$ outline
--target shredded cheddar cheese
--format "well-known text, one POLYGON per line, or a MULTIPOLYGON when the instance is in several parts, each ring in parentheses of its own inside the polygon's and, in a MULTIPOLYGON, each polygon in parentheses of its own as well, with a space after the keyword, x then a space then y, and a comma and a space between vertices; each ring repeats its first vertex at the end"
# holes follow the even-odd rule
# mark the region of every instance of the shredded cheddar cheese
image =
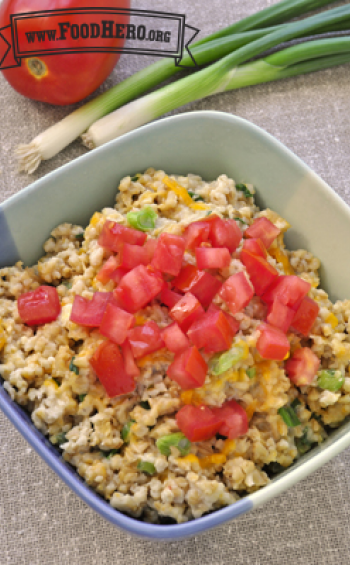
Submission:
POLYGON ((204 204, 194 202, 190 196, 185 188, 178 184, 175 180, 171 179, 167 176, 164 176, 163 183, 171 190, 190 208, 194 210, 209 210, 208 206, 204 204))
POLYGON ((337 326, 339 322, 337 317, 332 313, 329 313, 325 319, 326 323, 329 323, 332 327, 334 330, 336 326, 337 326))
POLYGON ((270 247, 268 251, 269 255, 273 257, 277 262, 282 264, 284 271, 286 275, 294 275, 295 273, 294 269, 293 268, 290 263, 286 253, 282 250, 276 247, 270 247))

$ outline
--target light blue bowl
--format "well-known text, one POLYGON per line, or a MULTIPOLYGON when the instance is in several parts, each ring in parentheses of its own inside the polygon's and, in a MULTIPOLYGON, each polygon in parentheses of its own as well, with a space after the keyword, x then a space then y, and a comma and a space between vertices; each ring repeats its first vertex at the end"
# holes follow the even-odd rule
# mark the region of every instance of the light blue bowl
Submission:
MULTIPOLYGON (((63 222, 86 224, 94 211, 113 204, 120 179, 152 167, 176 174, 197 173, 209 181, 224 173, 238 181, 252 183, 257 189, 259 205, 275 209, 293 225, 287 238, 289 248, 307 248, 321 259, 323 266, 321 271, 322 285, 333 299, 350 297, 350 251, 349 242, 350 210, 332 190, 296 156, 270 135, 249 122, 231 115, 217 112, 193 112, 169 118, 146 126, 87 154, 42 178, 0 205, 0 266, 13 265, 19 258, 29 265, 37 261, 42 254, 42 245, 53 227, 63 222), (333 234, 337 234, 335 251, 333 234)), ((228 507, 188 523, 177 525, 151 525, 127 517, 114 509, 88 486, 71 467, 63 461, 57 449, 35 428, 26 412, 12 400, 0 385, 0 407, 25 438, 58 475, 88 504, 109 521, 133 534, 151 539, 172 540, 191 536, 218 526, 263 503, 279 494, 320 467, 350 445, 350 423, 344 424, 324 443, 300 459, 297 463, 274 479, 269 485, 228 507)))

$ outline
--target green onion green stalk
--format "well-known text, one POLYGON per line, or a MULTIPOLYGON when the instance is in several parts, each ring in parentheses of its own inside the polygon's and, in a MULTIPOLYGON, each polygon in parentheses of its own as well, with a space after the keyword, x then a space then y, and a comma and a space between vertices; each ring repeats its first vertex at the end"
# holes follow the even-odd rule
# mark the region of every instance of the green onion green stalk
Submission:
MULTIPOLYGON (((163 59, 138 72, 86 104, 40 134, 28 144, 20 144, 16 150, 19 163, 19 169, 31 174, 37 169, 42 160, 47 160, 53 157, 89 128, 93 124, 111 112, 134 100, 138 97, 176 74, 182 68, 176 67, 172 59, 163 59)), ((234 50, 239 50, 251 42, 255 43, 268 34, 282 32, 285 26, 275 24, 282 24, 290 19, 330 4, 336 0, 284 0, 248 17, 193 44, 191 51, 198 65, 206 65, 225 57, 234 50)), ((108 135, 114 137, 121 135, 119 123, 117 134, 113 135, 111 131, 99 141, 90 130, 84 137, 84 143, 91 148, 104 142, 108 135)), ((140 116, 136 113, 136 121, 132 122, 132 115, 127 112, 125 117, 127 121, 126 132, 139 126, 140 116)), ((214 93, 206 92, 209 85, 205 84, 201 93, 194 96, 190 101, 214 93)), ((181 64, 188 66, 194 66, 191 56, 186 53, 181 64)), ((142 124, 153 118, 151 112, 148 118, 143 118, 142 124)), ((186 96, 184 101, 174 105, 174 100, 172 107, 186 103, 186 96)), ((144 113, 144 106, 141 102, 140 113, 144 113)), ((328 32, 327 18, 325 24, 328 32)), ((257 54, 261 53, 262 49, 258 50, 257 54)), ((190 91, 194 90, 190 84, 190 91)), ((121 120, 119 115, 116 120, 121 120)))
POLYGON ((155 228, 156 221, 158 216, 156 212, 150 207, 146 207, 138 211, 134 211, 127 213, 127 220, 130 226, 140 231, 146 232, 147 231, 155 228))

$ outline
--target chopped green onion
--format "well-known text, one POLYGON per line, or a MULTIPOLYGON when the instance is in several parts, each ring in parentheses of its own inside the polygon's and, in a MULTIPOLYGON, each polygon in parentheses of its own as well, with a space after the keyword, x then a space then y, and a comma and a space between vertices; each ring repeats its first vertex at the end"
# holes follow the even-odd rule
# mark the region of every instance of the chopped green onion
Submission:
POLYGON ((206 212, 205 216, 208 216, 212 214, 212 211, 207 211, 209 212, 206 212))
POLYGON ((78 399, 80 403, 84 401, 84 400, 87 395, 88 394, 82 394, 78 396, 78 399))
POLYGON ((233 219, 237 221, 238 221, 243 224, 248 225, 248 223, 244 220, 243 219, 238 217, 234 217, 233 219))
POLYGON ((230 369, 244 357, 245 353, 245 349, 239 345, 235 345, 228 351, 224 353, 219 356, 215 356, 209 361, 210 371, 213 375, 217 376, 225 372, 230 369))
POLYGON ((294 427, 300 425, 301 423, 298 418, 294 410, 291 406, 284 406, 279 409, 278 412, 287 426, 290 427, 294 427))
POLYGON ((246 370, 246 372, 247 376, 251 379, 255 377, 256 373, 256 368, 254 367, 255 368, 250 368, 246 370))
POLYGON ((65 443, 67 442, 66 433, 64 432, 60 432, 60 433, 56 435, 51 439, 52 443, 56 444, 60 446, 65 443))
POLYGON ((313 442, 310 441, 307 436, 308 429, 306 427, 303 431, 303 435, 299 438, 295 438, 295 444, 298 450, 298 451, 301 455, 307 452, 311 446, 313 442))
POLYGON ((253 197, 254 195, 250 192, 245 184, 239 183, 241 184, 236 184, 236 189, 242 192, 246 198, 253 197))
POLYGON ((156 473, 156 470, 154 464, 150 462, 139 460, 137 464, 137 470, 147 474, 152 475, 156 473))
POLYGON ((61 283, 68 289, 71 289, 72 287, 72 282, 70 281, 65 281, 61 283))
POLYGON ((132 182, 137 182, 139 178, 140 175, 138 174, 133 177, 131 179, 132 182))
POLYGON ((141 407, 146 410, 150 410, 151 408, 151 407, 148 401, 141 401, 140 404, 141 407))
POLYGON ((124 442, 124 443, 128 443, 130 440, 130 433, 132 424, 135 423, 135 420, 131 420, 125 424, 124 425, 121 432, 121 436, 124 442))
POLYGON ((84 240, 84 232, 82 232, 77 234, 76 233, 75 237, 77 240, 82 241, 84 240))
POLYGON ((201 196, 192 191, 188 191, 190 190, 187 191, 189 195, 192 199, 192 200, 197 201, 204 201, 204 198, 201 196))
POLYGON ((292 401, 291 406, 295 411, 295 409, 296 407, 302 404, 298 398, 296 398, 292 401))
POLYGON ((277 462, 272 462, 269 464, 264 466, 264 471, 266 471, 266 472, 274 475, 281 472, 285 470, 285 467, 284 467, 280 464, 277 462))
POLYGON ((101 454, 107 459, 109 459, 115 455, 121 452, 120 451, 119 449, 113 449, 109 451, 105 451, 101 450, 101 454))
POLYGON ((53 381, 55 381, 58 386, 61 386, 61 383, 58 379, 54 378, 53 377, 53 381))
POLYGON ((163 436, 156 441, 157 448, 158 448, 162 455, 170 456, 171 452, 170 447, 173 446, 177 448, 182 456, 188 455, 191 447, 191 443, 183 433, 179 432, 180 433, 175 433, 163 436))
POLYGON ((338 391, 343 385, 345 381, 345 379, 341 372, 342 371, 328 370, 322 370, 318 372, 317 384, 319 388, 334 392, 338 391))
POLYGON ((77 375, 79 375, 79 368, 74 364, 75 356, 74 356, 71 361, 69 366, 69 370, 77 375))
POLYGON ((144 232, 154 228, 156 223, 157 218, 157 214, 151 207, 146 207, 141 210, 137 212, 131 212, 127 213, 127 221, 132 227, 136 229, 144 232))

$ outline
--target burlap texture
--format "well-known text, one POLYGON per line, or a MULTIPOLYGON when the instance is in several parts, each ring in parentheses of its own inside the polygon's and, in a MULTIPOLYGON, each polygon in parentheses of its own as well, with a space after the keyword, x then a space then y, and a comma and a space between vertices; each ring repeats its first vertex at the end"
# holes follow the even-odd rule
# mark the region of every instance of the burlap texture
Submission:
MULTIPOLYGON (((102 565, 107 564, 134 565, 291 565, 348 565, 350 558, 350 449, 286 493, 264 506, 217 530, 187 541, 163 544, 135 539, 117 529, 98 516, 64 485, 28 445, 1 412, 0 414, 0 565, 102 565)), ((274 135, 313 168, 350 205, 349 181, 350 173, 349 149, 350 117, 349 87, 350 67, 344 66, 315 74, 219 95, 179 110, 221 110, 246 118, 274 135)), ((76 142, 52 160, 43 164, 32 178, 17 173, 13 149, 19 142, 27 142, 42 130, 67 114, 69 108, 55 108, 23 98, 12 90, 0 76, 0 199, 4 200, 34 180, 85 152, 80 143, 76 142)), ((201 35, 205 35, 270 4, 275 0, 191 0, 134 0, 133 6, 137 8, 169 11, 186 14, 188 23, 200 28, 201 35)), ((148 64, 150 58, 134 55, 124 55, 103 88, 107 88, 148 64)), ((336 234, 331 235, 336 253, 336 234)))

